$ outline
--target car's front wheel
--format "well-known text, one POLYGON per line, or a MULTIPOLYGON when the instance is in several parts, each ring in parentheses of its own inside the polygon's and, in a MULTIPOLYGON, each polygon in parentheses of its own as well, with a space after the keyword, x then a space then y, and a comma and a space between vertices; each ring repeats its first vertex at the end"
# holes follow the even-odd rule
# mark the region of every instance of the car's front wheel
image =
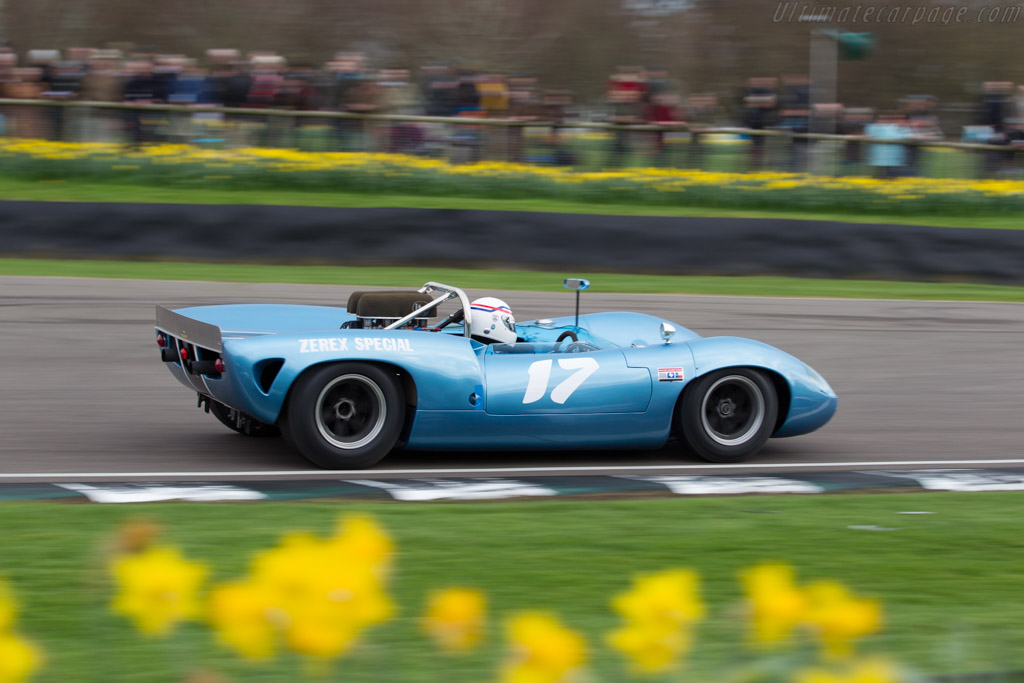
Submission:
POLYGON ((376 366, 362 363, 339 363, 315 368, 302 375, 295 383, 281 421, 282 430, 286 438, 305 458, 322 467, 330 469, 366 468, 376 464, 392 450, 399 439, 405 416, 404 399, 397 375, 376 366))
POLYGON ((777 393, 770 379, 762 372, 747 368, 730 368, 710 373, 696 379, 685 391, 677 412, 677 433, 681 441, 695 454, 706 460, 714 462, 736 462, 744 460, 761 449, 774 430, 778 409, 777 393))

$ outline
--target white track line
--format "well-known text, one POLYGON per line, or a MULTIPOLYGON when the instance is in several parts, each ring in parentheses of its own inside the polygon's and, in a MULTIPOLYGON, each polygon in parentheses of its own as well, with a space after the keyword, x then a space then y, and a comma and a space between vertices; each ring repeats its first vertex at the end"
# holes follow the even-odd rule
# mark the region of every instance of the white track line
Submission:
POLYGON ((798 469, 844 467, 848 468, 922 466, 969 467, 981 465, 1024 464, 1024 458, 1018 459, 925 460, 891 461, 858 461, 827 463, 761 463, 674 465, 528 467, 400 469, 360 470, 322 470, 228 471, 189 472, 92 472, 64 473, 0 473, 0 479, 44 479, 48 478, 71 479, 104 477, 119 478, 176 477, 289 477, 315 475, 320 478, 338 476, 358 476, 362 478, 393 475, 452 476, 472 474, 511 474, 534 473, 538 476, 555 473, 589 473, 604 474, 618 472, 654 471, 671 472, 698 470, 763 469, 789 468, 798 469))

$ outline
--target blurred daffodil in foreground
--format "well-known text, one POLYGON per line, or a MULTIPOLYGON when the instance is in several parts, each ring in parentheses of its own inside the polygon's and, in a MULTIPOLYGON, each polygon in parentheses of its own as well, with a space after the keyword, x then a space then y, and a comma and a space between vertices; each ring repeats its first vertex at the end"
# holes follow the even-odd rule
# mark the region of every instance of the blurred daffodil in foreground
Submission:
POLYGON ((0 634, 9 631, 12 627, 16 616, 17 610, 15 601, 11 591, 6 582, 0 579, 0 634))
POLYGON ((753 638, 757 644, 772 645, 788 640, 796 627, 804 628, 819 639, 825 659, 845 658, 852 655, 855 640, 880 630, 882 619, 881 605, 877 600, 854 597, 842 583, 834 581, 818 581, 803 587, 796 585, 793 567, 784 564, 764 563, 741 572, 741 581, 744 586, 751 617, 753 638))
POLYGON ((26 640, 11 633, 0 634, 0 683, 19 683, 26 680, 37 670, 41 663, 41 656, 36 647, 26 640))
POLYGON ((422 628, 437 644, 443 650, 449 652, 463 652, 471 649, 478 645, 483 635, 486 601, 484 594, 477 590, 465 588, 451 588, 434 591, 430 594, 422 628))
POLYGON ((323 540, 308 534, 292 534, 284 537, 278 545, 257 555, 246 578, 217 586, 211 593, 209 617, 220 641, 250 660, 270 658, 281 645, 294 652, 322 659, 337 657, 347 652, 366 628, 390 619, 395 608, 385 589, 393 554, 392 539, 372 520, 365 517, 346 517, 340 522, 335 535, 323 540))
POLYGON ((513 616, 506 623, 506 636, 509 648, 509 656, 502 669, 500 681, 504 683, 557 683, 570 681, 586 661, 586 645, 582 637, 562 624, 555 616, 542 612, 524 612, 513 616))
POLYGON ((808 601, 806 594, 795 582, 795 573, 792 567, 783 564, 766 563, 751 567, 741 573, 741 582, 744 587, 750 611, 753 640, 760 645, 773 645, 789 640, 795 627, 807 617, 808 601))
POLYGON ((805 670, 797 674, 794 683, 898 683, 902 679, 895 667, 887 661, 878 659, 869 659, 856 662, 841 671, 835 671, 818 668, 805 670))
POLYGON ((704 616, 705 609, 699 595, 699 580, 697 574, 690 570, 678 569, 635 578, 632 589, 615 597, 612 606, 626 621, 623 626, 607 635, 608 644, 628 656, 633 672, 647 674, 661 673, 677 668, 692 644, 692 626, 704 616))
POLYGON ((40 666, 42 659, 40 651, 30 642, 16 634, 13 629, 17 610, 13 595, 7 583, 0 578, 0 683, 20 683, 27 680, 40 666))
MULTIPOLYGON (((156 527, 148 522, 123 529, 111 566, 118 590, 112 609, 132 619, 146 635, 166 635, 181 621, 205 615, 219 642, 250 660, 268 660, 282 650, 306 656, 305 665, 319 676, 328 674, 333 659, 349 653, 369 628, 390 619, 397 609, 387 591, 395 552, 392 539, 370 516, 343 516, 326 539, 307 533, 285 534, 277 545, 256 553, 245 576, 214 586, 204 606, 199 594, 207 574, 205 565, 185 559, 177 549, 155 544, 156 527)), ((754 643, 772 645, 788 640, 798 628, 821 644, 824 665, 792 673, 791 683, 899 683, 895 667, 881 660, 853 660, 855 641, 879 630, 883 618, 879 601, 853 595, 842 583, 826 580, 798 586, 792 566, 767 562, 740 571, 754 643)), ((631 586, 611 599, 622 625, 606 634, 606 643, 629 660, 631 674, 662 675, 680 668, 693 646, 695 625, 706 616, 697 572, 687 569, 674 569, 635 577, 631 586)), ((570 683, 585 680, 586 640, 547 611, 514 613, 505 623, 507 654, 498 671, 500 683, 570 683)), ((487 603, 484 593, 474 588, 452 587, 429 592, 421 627, 444 652, 460 653, 478 646, 485 632, 487 603)), ((40 650, 12 631, 18 610, 9 587, 0 579, 0 683, 22 683, 40 667, 40 650)))
POLYGON ((854 640, 879 631, 882 621, 882 612, 880 603, 876 600, 856 597, 850 594, 843 584, 832 581, 818 581, 807 586, 807 593, 809 605, 807 621, 821 641, 825 656, 829 658, 847 657, 852 653, 854 640))
POLYGON ((235 650, 245 658, 255 660, 269 659, 275 653, 275 641, 278 628, 284 628, 287 615, 274 607, 275 597, 271 591, 252 580, 220 584, 211 591, 209 614, 221 643, 235 650), (279 623, 275 623, 275 615, 279 616, 279 623))
POLYGON ((147 635, 159 636, 168 634, 179 622, 200 616, 201 609, 198 593, 208 571, 203 565, 185 559, 176 548, 153 546, 141 552, 116 556, 112 564, 112 572, 117 582, 119 591, 114 600, 113 607, 115 612, 133 619, 140 631, 147 635))

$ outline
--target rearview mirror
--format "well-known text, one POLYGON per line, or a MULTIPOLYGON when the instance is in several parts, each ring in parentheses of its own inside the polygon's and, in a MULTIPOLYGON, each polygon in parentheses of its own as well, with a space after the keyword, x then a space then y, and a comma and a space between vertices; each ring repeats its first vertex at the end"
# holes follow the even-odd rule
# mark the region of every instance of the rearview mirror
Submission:
POLYGON ((589 288, 590 284, 589 280, 578 278, 568 278, 564 280, 564 287, 568 289, 576 291, 575 327, 579 327, 579 304, 580 292, 589 288))
POLYGON ((670 343, 670 339, 676 332, 676 328, 672 325, 663 321, 660 325, 660 334, 662 339, 666 344, 670 343))

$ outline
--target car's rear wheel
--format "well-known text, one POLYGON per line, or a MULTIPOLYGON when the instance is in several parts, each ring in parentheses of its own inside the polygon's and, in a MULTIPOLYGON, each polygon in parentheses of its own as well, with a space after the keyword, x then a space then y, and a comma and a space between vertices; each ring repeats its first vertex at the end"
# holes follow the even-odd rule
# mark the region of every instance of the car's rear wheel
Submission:
POLYGON ((361 363, 338 363, 312 369, 300 377, 294 385, 281 422, 284 435, 305 458, 322 467, 330 469, 364 468, 376 464, 394 448, 400 435, 405 415, 404 399, 397 376, 377 366, 361 363))
POLYGON ((736 462, 744 460, 761 449, 774 430, 778 409, 778 398, 773 384, 763 372, 747 368, 731 368, 713 372, 698 378, 686 389, 679 405, 677 416, 677 434, 690 451, 706 460, 714 462, 736 462))
POLYGON ((209 399, 209 411, 219 421, 233 431, 247 436, 260 437, 277 436, 281 433, 276 425, 261 422, 230 408, 225 404, 209 399))

